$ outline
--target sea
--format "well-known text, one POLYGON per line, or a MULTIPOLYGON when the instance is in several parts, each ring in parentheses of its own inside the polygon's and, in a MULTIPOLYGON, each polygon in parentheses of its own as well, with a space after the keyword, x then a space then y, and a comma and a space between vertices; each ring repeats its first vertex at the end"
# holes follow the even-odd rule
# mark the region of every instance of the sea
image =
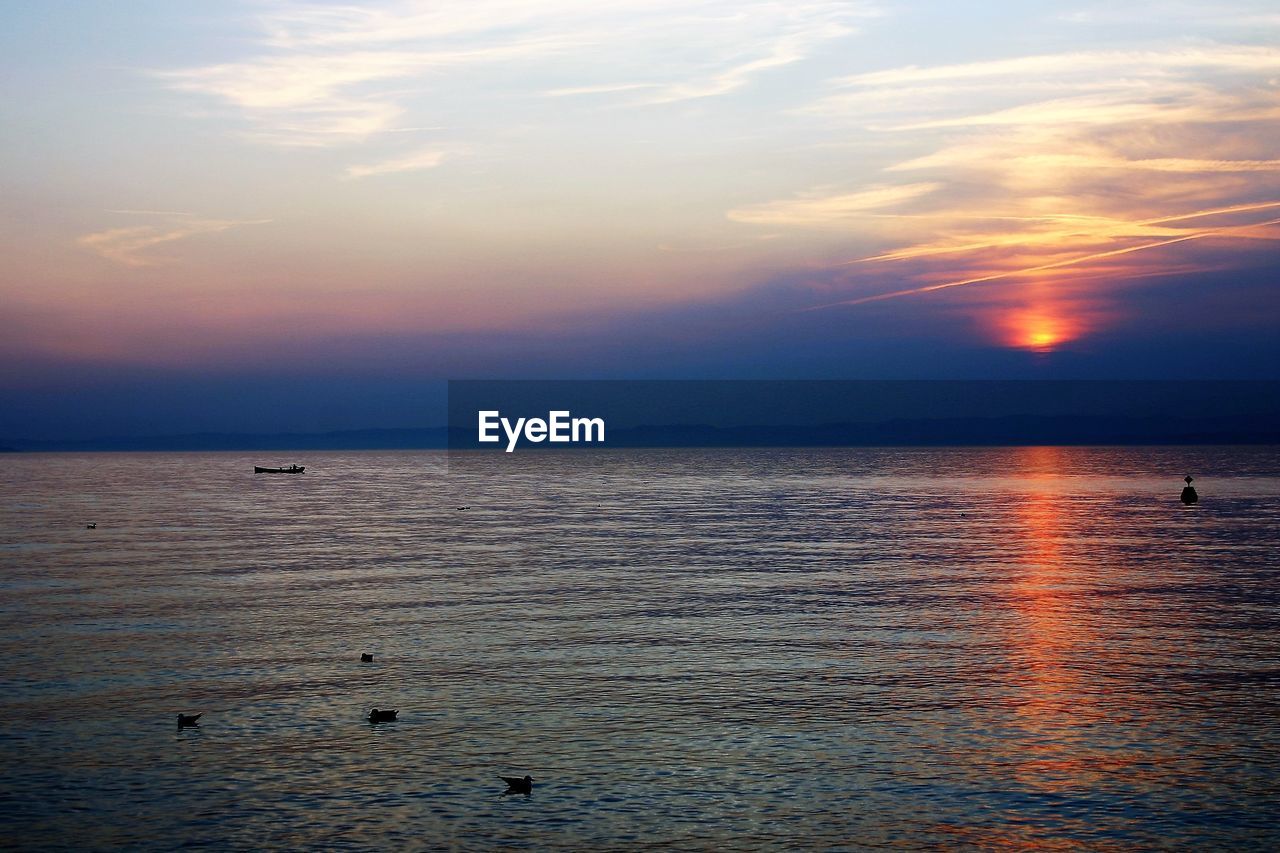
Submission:
POLYGON ((40 850, 479 850, 1276 849, 1280 844, 1280 447, 544 450, 498 453, 391 452, 6 454, 0 457, 0 848, 40 850), (306 465, 302 475, 253 474, 254 465, 306 465), (501 776, 533 777, 531 793, 508 793, 501 776), (1194 475, 1200 503, 1180 504, 1184 475, 1194 475), (371 708, 398 710, 396 722, 369 723, 371 708), (178 727, 177 714, 202 714, 197 727, 178 727))

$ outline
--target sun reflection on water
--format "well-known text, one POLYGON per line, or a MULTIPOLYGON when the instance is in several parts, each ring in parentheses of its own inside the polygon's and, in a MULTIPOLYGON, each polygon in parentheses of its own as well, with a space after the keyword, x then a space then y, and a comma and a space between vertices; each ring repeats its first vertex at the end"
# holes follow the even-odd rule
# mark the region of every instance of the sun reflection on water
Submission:
POLYGON ((1063 499, 1055 486, 1061 469, 1063 448, 1035 447, 1019 451, 1029 488, 1015 510, 1024 545, 1022 565, 1013 582, 1011 604, 1023 622, 1015 644, 1025 669, 1024 691, 1017 709, 1020 724, 1028 736, 1025 745, 1027 760, 1019 767, 1023 781, 1051 790, 1074 786, 1083 765, 1079 751, 1071 745, 1080 727, 1088 718, 1090 709, 1080 703, 1087 692, 1079 690, 1080 671, 1071 664, 1081 648, 1091 644, 1087 621, 1076 612, 1069 589, 1074 585, 1070 565, 1063 555, 1063 541, 1070 535, 1068 515, 1063 512, 1063 499))

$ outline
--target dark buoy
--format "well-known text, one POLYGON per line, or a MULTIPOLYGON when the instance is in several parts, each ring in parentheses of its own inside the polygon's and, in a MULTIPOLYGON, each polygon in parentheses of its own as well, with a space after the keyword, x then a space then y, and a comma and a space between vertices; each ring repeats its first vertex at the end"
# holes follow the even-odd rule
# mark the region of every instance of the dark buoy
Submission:
POLYGON ((1189 475, 1183 478, 1187 485, 1183 488, 1180 497, 1181 502, 1185 505, 1189 505, 1197 503, 1198 499, 1198 495, 1195 489, 1191 484, 1194 478, 1189 475))
POLYGON ((368 653, 361 653, 361 662, 373 662, 373 655, 368 653))

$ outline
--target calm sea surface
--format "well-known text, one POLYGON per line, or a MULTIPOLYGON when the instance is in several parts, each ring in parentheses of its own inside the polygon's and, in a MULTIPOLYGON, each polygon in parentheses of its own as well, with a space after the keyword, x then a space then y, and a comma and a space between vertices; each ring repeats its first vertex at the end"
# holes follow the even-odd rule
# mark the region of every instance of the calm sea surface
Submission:
POLYGON ((0 455, 0 845, 27 848, 553 848, 875 848, 879 847, 1275 849, 1280 828, 1280 448, 1016 449, 627 451, 446 456, 438 453, 162 454, 0 455), (504 796, 499 775, 534 776, 533 794, 504 796), (1187 509, 1177 499, 1184 473, 1195 473, 1202 503, 1187 509), (303 476, 253 475, 253 464, 306 464, 303 476), (373 725, 364 719, 372 707, 399 709, 399 722, 373 725), (177 730, 177 712, 204 712, 199 728, 177 730))

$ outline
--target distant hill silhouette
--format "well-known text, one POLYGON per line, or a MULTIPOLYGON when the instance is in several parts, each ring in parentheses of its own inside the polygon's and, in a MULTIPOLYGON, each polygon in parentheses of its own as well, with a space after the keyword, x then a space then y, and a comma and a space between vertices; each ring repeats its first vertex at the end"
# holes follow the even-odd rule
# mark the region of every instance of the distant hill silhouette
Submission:
POLYGON ((895 419, 874 423, 843 423, 808 426, 759 426, 719 427, 703 425, 651 426, 618 429, 607 433, 607 445, 617 447, 670 446, 939 446, 1207 444, 1280 444, 1280 423, 1259 423, 1256 418, 1208 417, 1171 420, 1160 418, 1119 418, 1099 416, 1059 417, 1021 415, 990 418, 895 419))
MULTIPOLYGON (((1017 415, 986 418, 892 419, 878 422, 811 425, 768 425, 714 426, 702 424, 676 424, 607 428, 604 445, 528 444, 522 440, 516 452, 544 449, 578 449, 664 447, 752 447, 1110 445, 1280 444, 1280 419, 1254 416, 1190 417, 1181 418, 1017 415)), ((172 436, 110 437, 74 441, 5 439, 5 445, 20 451, 232 451, 474 449, 501 452, 501 445, 477 444, 475 430, 429 427, 416 429, 374 429, 311 433, 252 434, 204 433, 172 436)))
POLYGON ((412 429, 373 429, 310 433, 243 434, 235 433, 201 433, 165 436, 107 437, 78 440, 28 440, 5 439, 5 443, 20 451, 269 451, 277 450, 440 449, 448 445, 448 430, 443 427, 412 429))

